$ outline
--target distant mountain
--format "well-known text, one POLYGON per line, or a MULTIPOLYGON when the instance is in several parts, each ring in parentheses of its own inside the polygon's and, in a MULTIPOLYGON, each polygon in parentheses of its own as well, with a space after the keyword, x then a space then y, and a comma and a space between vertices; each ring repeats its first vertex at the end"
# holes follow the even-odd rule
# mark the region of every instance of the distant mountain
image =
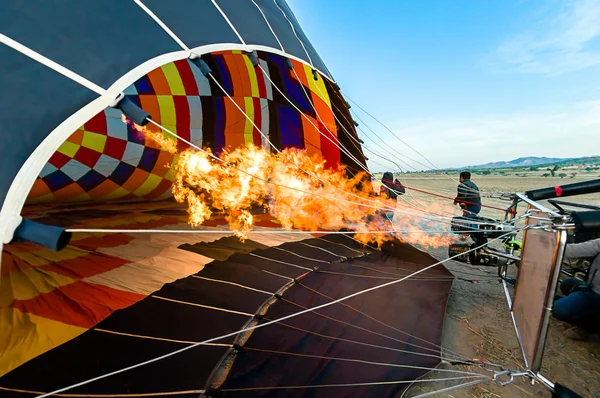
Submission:
POLYGON ((510 161, 506 161, 492 162, 484 164, 479 165, 475 165, 464 167, 464 169, 480 169, 501 168, 522 167, 526 167, 544 165, 557 163, 562 162, 574 159, 572 158, 559 158, 537 157, 524 157, 516 159, 510 161))

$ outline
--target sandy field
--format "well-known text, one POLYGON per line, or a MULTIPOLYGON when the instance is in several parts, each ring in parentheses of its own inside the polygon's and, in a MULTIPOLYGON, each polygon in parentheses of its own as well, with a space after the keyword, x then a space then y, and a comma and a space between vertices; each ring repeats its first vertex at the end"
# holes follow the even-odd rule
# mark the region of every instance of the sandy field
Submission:
MULTIPOLYGON (((455 280, 448 305, 444 331, 443 347, 471 358, 479 358, 504 365, 513 369, 522 369, 523 362, 502 286, 497 279, 495 267, 477 267, 459 262, 450 261, 445 265, 455 276, 473 281, 455 280)), ((585 397, 600 397, 600 340, 583 342, 568 339, 564 333, 571 326, 552 319, 544 358, 542 371, 545 376, 570 388, 585 397)), ((485 198, 486 194, 493 192, 523 192, 529 189, 582 181, 587 178, 567 178, 474 176, 473 181, 481 188, 484 204, 504 208, 508 207, 509 201, 485 198)), ((502 387, 492 382, 434 395, 440 397, 550 397, 548 390, 538 384, 533 385, 517 379, 513 384, 502 387)), ((457 183, 447 176, 430 176, 413 174, 401 179, 406 186, 454 197, 457 183)), ((404 396, 409 397, 457 384, 457 382, 416 383, 404 396)), ((413 191, 413 200, 426 209, 429 204, 452 203, 448 200, 413 191)), ((565 199, 575 202, 600 205, 600 193, 565 199)), ((430 254, 441 260, 447 258, 447 248, 427 248, 430 254)), ((485 209, 481 214, 492 216, 502 216, 501 210, 485 209)), ((462 370, 477 371, 475 367, 458 367, 462 370)), ((428 378, 441 377, 439 373, 432 372, 428 378)))

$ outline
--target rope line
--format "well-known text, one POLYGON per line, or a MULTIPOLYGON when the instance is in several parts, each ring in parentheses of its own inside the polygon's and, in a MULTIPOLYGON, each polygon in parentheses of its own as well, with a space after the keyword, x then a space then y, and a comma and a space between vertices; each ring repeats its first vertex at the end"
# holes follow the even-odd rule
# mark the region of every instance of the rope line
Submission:
POLYGON ((193 306, 204 308, 212 310, 230 313, 252 317, 253 314, 232 310, 200 304, 185 301, 177 300, 155 295, 151 295, 150 297, 166 301, 193 306))
POLYGON ((258 289, 243 285, 228 281, 215 279, 193 275, 191 276, 198 279, 209 280, 207 281, 222 283, 232 285, 249 290, 250 290, 262 293, 269 295, 274 295, 274 293, 258 289))
MULTIPOLYGON (((126 333, 97 328, 93 328, 94 331, 106 333, 123 336, 130 337, 160 341, 172 342, 182 344, 195 344, 195 341, 188 341, 175 339, 156 337, 144 335, 126 333)), ((232 344, 210 343, 206 346, 223 347, 232 347, 232 344)))
MULTIPOLYGON (((282 235, 287 234, 302 234, 306 235, 317 234, 345 235, 352 234, 367 234, 371 235, 397 233, 414 234, 450 234, 450 231, 416 230, 388 230, 384 231, 380 230, 352 231, 348 232, 344 231, 326 231, 322 230, 314 231, 290 230, 283 230, 255 230, 245 231, 246 233, 251 234, 267 235, 272 234, 282 235)), ((125 233, 132 234, 136 233, 179 234, 236 234, 236 231, 226 230, 213 230, 187 229, 183 230, 177 229, 116 229, 94 228, 68 228, 64 231, 74 233, 125 233)), ((485 233, 489 231, 464 229, 460 231, 466 233, 485 233)), ((467 222, 471 225, 471 220, 467 222)))
MULTIPOLYGON (((58 397, 71 398, 122 398, 149 397, 172 396, 194 394, 204 394, 206 390, 184 390, 182 391, 163 392, 143 393, 113 394, 60 394, 51 394, 58 397)), ((14 388, 2 387, 0 385, 0 390, 11 392, 30 394, 37 394, 39 398, 45 396, 50 393, 32 390, 18 389, 14 388)))
POLYGON ((474 372, 469 372, 447 369, 441 369, 408 365, 394 364, 370 361, 357 359, 326 356, 315 355, 281 351, 264 349, 259 349, 245 346, 244 349, 259 352, 263 352, 276 354, 310 358, 333 360, 347 362, 352 362, 380 366, 384 366, 402 368, 424 370, 446 372, 459 374, 463 374, 471 376, 484 376, 474 372))
POLYGON ((287 265, 309 271, 312 271, 312 269, 284 261, 273 259, 266 257, 254 254, 255 253, 249 253, 249 255, 265 260, 266 260, 282 264, 287 265))
POLYGON ((329 262, 325 260, 316 259, 304 256, 301 255, 292 251, 288 250, 278 247, 274 247, 272 248, 278 250, 291 254, 300 258, 306 259, 310 261, 312 261, 329 264, 329 262))
MULTIPOLYGON (((278 322, 279 325, 299 331, 308 334, 327 339, 334 340, 342 341, 348 343, 369 347, 374 348, 403 353, 404 354, 434 358, 439 359, 450 362, 454 362, 457 360, 442 357, 441 354, 436 355, 405 350, 391 347, 383 345, 373 344, 345 338, 323 334, 287 324, 283 322, 278 322)), ((265 320, 271 321, 271 319, 267 317, 264 317, 265 320)))
MULTIPOLYGON (((406 277, 378 285, 362 290, 327 303, 322 304, 299 312, 281 317, 277 319, 247 327, 234 332, 208 339, 202 342, 179 349, 148 360, 123 368, 88 379, 81 382, 70 385, 39 396, 38 398, 44 398, 78 387, 118 374, 150 364, 181 353, 201 345, 237 335, 246 332, 274 324, 279 323, 292 318, 339 303, 369 292, 387 287, 404 281, 427 270, 451 260, 459 255, 455 255, 426 267, 406 277)), ((505 234, 477 247, 471 249, 467 252, 479 249, 488 245, 494 241, 498 240, 509 234, 505 234)))
MULTIPOLYGON (((439 345, 413 335, 399 329, 375 318, 356 308, 346 303, 341 302, 339 304, 350 309, 355 312, 360 314, 375 322, 400 333, 404 335, 415 339, 431 345, 435 347, 440 350, 445 350, 449 353, 459 358, 466 360, 471 360, 471 359, 463 355, 448 349, 446 349, 439 345)), ((314 289, 313 289, 301 282, 297 283, 304 288, 312 292, 328 299, 335 302, 335 298, 329 296, 314 289)))
POLYGON ((490 377, 483 375, 479 375, 477 376, 470 376, 460 377, 414 380, 403 380, 389 381, 371 382, 357 383, 316 385, 294 386, 275 386, 257 387, 239 388, 223 389, 220 391, 229 392, 253 391, 268 390, 300 389, 317 388, 344 387, 370 386, 383 385, 405 384, 417 382, 436 382, 457 380, 461 380, 471 378, 484 378, 491 381, 490 377))
POLYGON ((470 382, 464 383, 449 387, 440 389, 433 391, 417 395, 411 398, 422 398, 429 397, 436 394, 448 392, 462 388, 479 384, 486 383, 490 381, 489 379, 484 379, 482 380, 478 380, 470 382))
MULTIPOLYGON (((312 312, 321 317, 352 327, 366 332, 372 334, 392 340, 402 344, 408 345, 420 348, 429 351, 436 352, 438 351, 432 348, 423 347, 419 345, 398 339, 391 336, 386 335, 382 333, 376 332, 367 328, 361 327, 345 321, 332 317, 326 315, 316 311, 312 312)), ((282 300, 299 308, 307 309, 308 308, 304 306, 282 297, 282 300)))

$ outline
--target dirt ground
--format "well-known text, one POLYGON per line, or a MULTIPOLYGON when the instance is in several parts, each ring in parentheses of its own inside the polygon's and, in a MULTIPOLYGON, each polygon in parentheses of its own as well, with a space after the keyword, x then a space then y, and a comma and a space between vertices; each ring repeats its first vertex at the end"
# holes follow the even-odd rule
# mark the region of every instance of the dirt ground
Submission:
MULTIPOLYGON (((471 358, 478 358, 503 365, 512 369, 522 369, 523 363, 503 288, 496 278, 496 267, 478 267, 450 260, 444 265, 458 277, 480 281, 476 283, 460 280, 455 280, 449 300, 444 330, 443 347, 471 358)), ((570 326, 552 319, 542 367, 543 375, 572 389, 583 397, 600 397, 600 341, 581 342, 569 339, 564 333, 570 326)), ((491 382, 434 395, 440 397, 551 397, 549 391, 539 384, 534 385, 518 379, 513 384, 503 387, 491 382)), ((528 189, 579 181, 542 178, 522 178, 488 177, 474 179, 483 192, 499 191, 510 192, 522 192, 528 189)), ((452 195, 456 188, 456 183, 446 177, 409 177, 405 179, 405 185, 452 195)), ((462 383, 456 381, 415 384, 404 396, 410 397, 462 383)), ((600 205, 600 194, 577 197, 572 201, 600 205)), ((447 248, 427 249, 435 257, 441 260, 447 258, 447 248)), ((483 203, 506 208, 508 202, 483 197, 483 203)), ((432 199, 422 194, 415 194, 415 198, 425 203, 432 199)), ((476 368, 461 366, 461 370, 484 372, 476 368)), ((486 208, 485 215, 497 215, 501 213, 486 208)), ((440 373, 432 372, 426 377, 431 378, 440 377, 440 373)))

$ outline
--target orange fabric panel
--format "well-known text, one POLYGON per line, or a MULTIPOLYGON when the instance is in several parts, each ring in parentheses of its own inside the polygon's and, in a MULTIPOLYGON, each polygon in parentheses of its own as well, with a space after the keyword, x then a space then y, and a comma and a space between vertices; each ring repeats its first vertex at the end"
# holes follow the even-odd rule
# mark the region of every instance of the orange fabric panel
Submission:
POLYGON ((245 124, 247 120, 245 115, 235 105, 236 103, 243 111, 245 106, 243 98, 234 97, 235 104, 230 99, 226 98, 224 100, 227 124, 225 127, 225 146, 228 150, 232 150, 245 144, 244 135, 245 124))
POLYGON ((148 73, 147 77, 148 76, 151 82, 153 88, 156 95, 171 95, 171 90, 167 80, 162 69, 160 67, 148 73))
POLYGON ((320 122, 325 124, 326 128, 330 130, 333 135, 337 136, 337 132, 335 119, 332 111, 330 107, 316 94, 312 94, 312 100, 320 118, 320 122))
MULTIPOLYGON (((308 82, 308 78, 305 71, 304 64, 292 59, 289 60, 293 63, 292 64, 294 69, 294 71, 289 70, 291 71, 288 72, 293 80, 297 81, 298 80, 296 76, 296 74, 297 74, 300 79, 300 82, 305 86, 306 90, 310 93, 310 86, 308 82), (294 72, 295 70, 296 72, 295 74, 294 72)), ((312 76, 309 78, 313 78, 312 76)))
POLYGON ((123 188, 129 192, 132 192, 139 188, 146 180, 150 174, 149 172, 143 170, 138 168, 133 173, 129 179, 123 184, 123 188))
POLYGON ((81 281, 64 286, 47 293, 41 294, 29 300, 18 300, 13 303, 12 307, 24 312, 55 320, 67 324, 87 328, 91 328, 116 310, 125 308, 143 299, 144 295, 123 291, 104 286, 81 281))
POLYGON ((230 76, 232 81, 233 92, 232 96, 237 97, 241 97, 246 96, 246 91, 244 86, 244 82, 239 69, 238 61, 239 56, 234 54, 227 54, 222 56, 223 57, 230 76))
POLYGON ((39 267, 42 269, 64 275, 71 278, 78 279, 88 277, 115 269, 128 263, 128 261, 117 257, 104 255, 100 253, 90 253, 88 255, 74 259, 61 261, 57 263, 53 263, 39 267))
POLYGON ((310 156, 318 155, 321 156, 321 134, 319 130, 314 126, 319 127, 319 123, 315 119, 308 115, 304 115, 307 117, 301 116, 304 135, 305 146, 307 155, 310 156))
MULTIPOLYGON (((140 104, 142 108, 148 112, 156 123, 161 124, 161 118, 160 109, 156 95, 139 95, 140 104)), ((147 127, 155 125, 149 124, 148 123, 147 127)))
POLYGON ((84 131, 85 130, 79 129, 72 133, 71 135, 68 139, 68 141, 74 143, 78 145, 81 145, 83 141, 84 131))
POLYGON ((37 197, 45 195, 52 193, 50 189, 47 185, 42 179, 36 179, 32 187, 29 195, 32 197, 37 197))

